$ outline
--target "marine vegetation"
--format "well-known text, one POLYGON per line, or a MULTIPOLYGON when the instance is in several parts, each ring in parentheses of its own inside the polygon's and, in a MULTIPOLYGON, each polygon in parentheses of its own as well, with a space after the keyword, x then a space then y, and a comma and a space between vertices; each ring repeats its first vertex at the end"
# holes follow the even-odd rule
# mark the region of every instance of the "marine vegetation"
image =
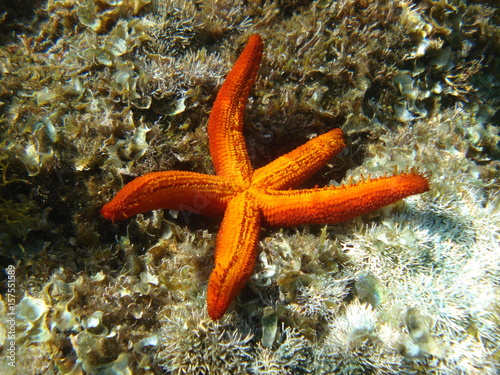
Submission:
POLYGON ((0 260, 2 267, 15 266, 15 305, 11 303, 7 273, 2 274, 0 308, 0 371, 7 374, 494 374, 500 372, 500 295, 500 198, 499 194, 500 144, 500 10, 493 1, 427 0, 398 1, 328 0, 285 1, 271 0, 149 0, 21 0, 18 9, 0 7, 0 260), (265 42, 262 63, 245 112, 243 133, 251 165, 256 170, 320 135, 341 128, 347 146, 300 187, 337 186, 371 180, 413 167, 426 173, 432 189, 343 223, 306 225, 261 230, 254 273, 220 319, 214 322, 206 312, 207 284, 214 265, 214 246, 221 221, 185 211, 155 210, 113 224, 99 216, 99 209, 135 177, 158 171, 179 170, 208 175, 215 172, 208 146, 207 124, 214 101, 226 76, 251 34, 260 34, 265 42), (10 309, 16 310, 15 368, 8 363, 10 309))

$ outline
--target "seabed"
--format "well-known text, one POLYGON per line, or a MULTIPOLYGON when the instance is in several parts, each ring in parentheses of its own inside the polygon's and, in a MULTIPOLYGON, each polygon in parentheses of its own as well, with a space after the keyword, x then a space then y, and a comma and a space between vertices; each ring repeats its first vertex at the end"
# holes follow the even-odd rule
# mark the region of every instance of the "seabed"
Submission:
POLYGON ((12 5, 0 5, 0 187, 0 373, 5 374, 121 374, 496 374, 500 373, 500 198, 500 10, 495 1, 275 0, 150 0, 21 0, 12 5), (245 133, 252 162, 257 168, 332 128, 343 128, 349 146, 312 179, 310 187, 345 183, 414 168, 429 176, 432 190, 343 224, 262 230, 260 253, 254 276, 221 320, 214 323, 206 313, 206 286, 213 263, 214 243, 220 220, 160 209, 114 224, 101 218, 98 210, 125 184, 141 174, 162 170, 186 170, 213 174, 206 133, 207 120, 218 89, 249 36, 258 32, 265 41, 265 55, 246 110, 245 133))

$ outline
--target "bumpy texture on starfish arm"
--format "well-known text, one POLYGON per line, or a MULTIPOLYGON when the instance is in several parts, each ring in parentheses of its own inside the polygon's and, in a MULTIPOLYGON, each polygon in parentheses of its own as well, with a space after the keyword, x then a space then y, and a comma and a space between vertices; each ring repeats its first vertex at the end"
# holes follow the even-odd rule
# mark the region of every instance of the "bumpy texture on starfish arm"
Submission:
POLYGON ((212 319, 220 319, 226 311, 231 302, 244 286, 252 274, 257 257, 257 242, 260 229, 260 212, 247 191, 237 196, 229 203, 216 240, 215 261, 215 266, 210 276, 207 294, 207 302, 208 312, 212 319))
POLYGON ((243 133, 243 119, 245 106, 252 87, 255 81, 263 50, 262 39, 257 35, 252 35, 233 68, 228 75, 218 94, 212 109, 208 125, 209 145, 213 162, 217 175, 225 176, 233 179, 238 185, 246 185, 250 182, 250 178, 253 171, 247 152, 245 139, 243 133))
POLYGON ((210 216, 222 216, 228 202, 237 192, 229 181, 222 177, 182 171, 167 171, 150 173, 135 179, 124 186, 110 202, 103 206, 100 212, 103 217, 113 221, 122 220, 141 213, 162 208, 166 209, 185 210, 210 216))
POLYGON ((330 159, 341 151, 345 146, 343 134, 341 129, 334 129, 326 133, 318 136, 314 138, 290 152, 280 157, 263 167, 256 170, 253 175, 252 180, 252 187, 260 187, 278 189, 285 188, 294 188, 299 186, 323 167, 330 159))
POLYGON ((429 190, 429 181, 423 176, 412 172, 388 177, 383 177, 351 185, 343 185, 339 187, 331 187, 297 190, 272 190, 256 192, 256 200, 260 202, 259 206, 262 212, 264 223, 273 226, 295 226, 303 224, 313 224, 336 223, 345 221, 391 204, 411 195, 423 193, 429 190))

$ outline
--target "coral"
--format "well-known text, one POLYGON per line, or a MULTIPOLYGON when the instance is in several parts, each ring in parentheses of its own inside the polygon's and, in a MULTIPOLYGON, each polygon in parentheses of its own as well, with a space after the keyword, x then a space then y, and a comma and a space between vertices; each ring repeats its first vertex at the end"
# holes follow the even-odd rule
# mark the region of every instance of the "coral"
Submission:
POLYGON ((166 318, 162 323, 162 350, 158 352, 158 359, 162 367, 171 374, 215 374, 244 373, 252 357, 250 353, 251 347, 249 343, 253 337, 248 328, 238 327, 234 315, 227 315, 217 322, 213 321, 204 310, 186 307, 166 312, 166 318))
MULTIPOLYGON (((409 149, 417 149, 417 142, 422 142, 421 136, 427 140, 423 144, 453 144, 453 152, 442 152, 438 149, 429 147, 421 151, 417 159, 412 158, 412 163, 420 161, 434 177, 432 191, 425 204, 417 198, 408 200, 414 212, 401 213, 388 220, 384 218, 379 224, 361 228, 344 246, 351 259, 364 269, 368 269, 385 284, 384 295, 378 306, 379 314, 389 321, 395 321, 410 326, 401 319, 415 308, 433 322, 427 329, 427 335, 440 338, 439 352, 429 350, 427 341, 423 346, 415 342, 409 346, 402 342, 404 356, 414 357, 429 355, 440 359, 446 365, 445 374, 479 367, 485 373, 494 373, 492 338, 498 341, 499 328, 491 313, 499 308, 492 275, 498 274, 499 260, 495 250, 500 242, 498 207, 498 198, 490 185, 477 180, 477 173, 486 176, 492 172, 463 157, 470 144, 458 135, 465 122, 472 128, 476 121, 467 116, 462 110, 446 112, 430 120, 413 123, 415 137, 410 142, 403 132, 384 147, 401 147, 404 141, 409 149), (471 356, 466 355, 458 348, 462 345, 476 345, 464 337, 470 326, 474 327, 474 335, 484 344, 471 356), (441 160, 433 169, 431 160, 441 160)), ((404 152, 399 155, 391 155, 391 161, 382 159, 365 164, 368 170, 392 163, 397 166, 405 165, 407 157, 404 152)))
POLYGON ((321 279, 317 281, 313 280, 309 285, 300 285, 297 290, 297 293, 295 297, 296 302, 291 304, 291 307, 301 315, 309 316, 313 316, 317 319, 320 317, 326 317, 331 314, 335 313, 338 307, 347 294, 348 292, 346 285, 346 281, 333 279, 321 279))
POLYGON ((397 330, 378 319, 377 314, 371 306, 354 301, 347 306, 343 314, 337 317, 331 322, 329 335, 317 351, 316 366, 322 373, 357 374, 369 373, 380 374, 411 373, 411 367, 403 359, 398 350, 398 344, 399 334, 397 330))
POLYGON ((277 341, 277 345, 272 348, 266 348, 259 345, 256 349, 256 358, 250 368, 253 374, 302 374, 309 373, 310 367, 310 362, 307 357, 311 354, 311 349, 309 341, 303 337, 300 333, 289 327, 281 327, 281 332, 277 341))

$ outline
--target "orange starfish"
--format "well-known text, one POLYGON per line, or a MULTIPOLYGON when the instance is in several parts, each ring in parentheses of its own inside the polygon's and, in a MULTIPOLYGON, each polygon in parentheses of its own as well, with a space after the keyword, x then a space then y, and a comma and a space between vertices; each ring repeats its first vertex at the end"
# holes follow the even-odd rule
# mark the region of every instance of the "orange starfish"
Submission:
POLYGON ((215 320, 223 316, 231 302, 247 282, 253 271, 258 253, 257 246, 261 224, 276 226, 293 226, 309 223, 335 223, 347 220, 395 202, 410 195, 422 193, 429 189, 429 182, 425 177, 413 171, 389 177, 384 177, 350 185, 298 190, 291 190, 309 178, 345 147, 342 130, 335 129, 321 135, 261 168, 253 170, 249 159, 243 134, 243 117, 246 103, 257 74, 263 50, 262 38, 258 35, 252 35, 221 88, 214 104, 208 125, 210 151, 216 171, 216 176, 182 171, 170 171, 150 173, 136 179, 129 183, 108 203, 100 211, 103 217, 112 221, 125 219, 137 214, 160 208, 182 210, 213 216, 223 216, 215 247, 215 266, 209 279, 207 297, 208 314, 215 320))

